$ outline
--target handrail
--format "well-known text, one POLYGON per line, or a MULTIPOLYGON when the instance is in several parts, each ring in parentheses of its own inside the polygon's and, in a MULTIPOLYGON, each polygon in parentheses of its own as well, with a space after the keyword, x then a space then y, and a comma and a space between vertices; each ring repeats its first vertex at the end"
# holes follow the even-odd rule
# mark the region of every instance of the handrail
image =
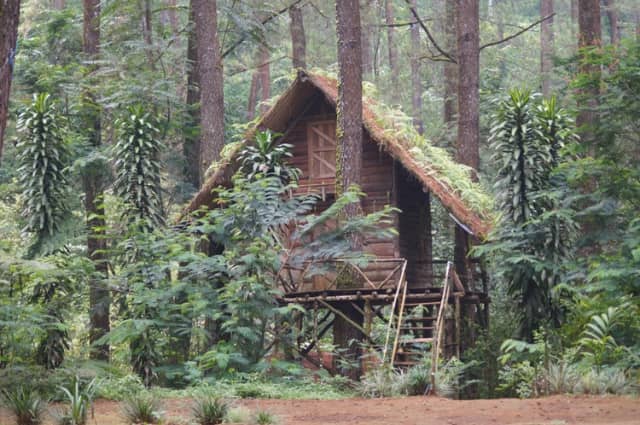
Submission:
POLYGON ((431 381, 432 389, 435 389, 435 379, 438 367, 438 360, 440 356, 441 343, 441 339, 444 335, 444 317, 450 293, 451 286, 449 282, 450 271, 453 264, 449 261, 446 269, 442 295, 440 306, 438 312, 436 324, 436 337, 433 342, 432 349, 431 381))
MULTIPOLYGON (((399 283, 397 287, 391 309, 391 312, 387 329, 384 347, 383 352, 383 356, 382 363, 384 366, 386 358, 392 325, 394 312, 397 305, 398 298, 401 290, 404 284, 404 293, 406 298, 406 286, 405 274, 407 262, 408 261, 404 260, 399 283)), ((393 357, 390 362, 393 363, 393 357)), ((398 328, 400 326, 398 323, 398 328)))

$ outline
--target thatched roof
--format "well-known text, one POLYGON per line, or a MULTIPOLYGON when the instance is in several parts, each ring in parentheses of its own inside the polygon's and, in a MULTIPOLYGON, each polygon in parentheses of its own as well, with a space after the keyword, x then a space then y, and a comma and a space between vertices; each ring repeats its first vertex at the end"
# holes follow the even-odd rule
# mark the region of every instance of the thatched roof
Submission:
MULTIPOLYGON (((367 97, 363 103, 363 120, 364 128, 379 147, 400 163, 433 194, 459 223, 469 231, 481 239, 485 238, 491 227, 492 217, 491 199, 478 184, 471 180, 469 169, 463 165, 455 163, 444 150, 433 146, 415 131, 407 116, 367 97)), ((243 141, 225 147, 220 160, 211 166, 205 183, 183 212, 183 217, 204 205, 210 205, 214 198, 214 189, 219 186, 228 186, 239 165, 235 159, 245 143, 251 140, 257 130, 270 129, 275 132, 284 133, 291 122, 309 102, 317 100, 317 96, 324 97, 334 108, 337 104, 338 94, 337 81, 333 78, 323 75, 300 70, 294 81, 247 133, 243 141)))

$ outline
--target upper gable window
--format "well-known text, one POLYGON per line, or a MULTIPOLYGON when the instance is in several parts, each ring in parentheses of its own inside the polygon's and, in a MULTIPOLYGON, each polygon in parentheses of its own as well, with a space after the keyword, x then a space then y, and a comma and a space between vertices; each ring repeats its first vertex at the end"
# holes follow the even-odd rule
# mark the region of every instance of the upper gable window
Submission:
POLYGON ((331 178, 335 177, 336 171, 336 122, 332 120, 318 121, 308 123, 307 130, 307 135, 309 158, 309 174, 310 178, 331 178))

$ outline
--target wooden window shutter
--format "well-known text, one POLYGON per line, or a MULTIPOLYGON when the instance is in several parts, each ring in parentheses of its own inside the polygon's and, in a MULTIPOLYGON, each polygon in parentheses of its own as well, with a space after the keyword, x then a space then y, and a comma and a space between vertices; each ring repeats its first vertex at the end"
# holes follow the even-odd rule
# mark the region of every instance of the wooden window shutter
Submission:
POLYGON ((336 171, 336 122, 332 120, 313 122, 309 123, 307 129, 307 139, 309 150, 309 170, 310 178, 331 178, 335 177, 336 171))

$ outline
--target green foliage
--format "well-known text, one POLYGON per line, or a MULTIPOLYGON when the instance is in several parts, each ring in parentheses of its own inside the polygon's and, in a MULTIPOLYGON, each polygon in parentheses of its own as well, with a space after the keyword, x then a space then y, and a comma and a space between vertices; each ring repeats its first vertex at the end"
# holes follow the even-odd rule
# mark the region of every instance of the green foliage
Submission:
POLYGON ((557 107, 555 99, 543 100, 536 105, 529 91, 512 90, 507 99, 499 101, 491 136, 494 159, 500 165, 495 185, 499 206, 503 213, 500 224, 493 233, 491 243, 477 249, 476 253, 490 258, 498 275, 506 281, 509 295, 517 299, 522 317, 520 335, 530 340, 535 329, 548 322, 558 325, 562 318, 562 311, 553 291, 566 271, 567 261, 572 256, 572 243, 577 227, 574 217, 575 213, 565 201, 567 188, 562 177, 552 173, 553 168, 563 162, 563 146, 576 140, 571 120, 565 111, 557 107))
POLYGON ((125 204, 125 214, 130 223, 139 224, 143 221, 147 226, 156 227, 163 223, 164 217, 161 195, 161 166, 159 160, 159 155, 162 147, 158 139, 158 130, 150 113, 146 112, 141 105, 129 107, 125 116, 116 121, 119 131, 118 141, 114 150, 116 177, 114 184, 116 193, 122 198, 125 204))
POLYGON ((121 405, 122 414, 128 424, 156 424, 160 422, 159 402, 153 395, 142 393, 129 396, 121 405))
POLYGON ((30 256, 50 252, 61 247, 48 244, 48 240, 52 240, 54 235, 61 230, 69 212, 67 199, 68 179, 67 171, 69 155, 63 136, 63 131, 65 124, 63 117, 59 114, 49 94, 43 93, 33 96, 33 103, 20 114, 18 127, 22 135, 18 145, 20 166, 18 170, 24 205, 23 214, 27 221, 24 231, 33 235, 34 239, 29 251, 30 256))
POLYGON ((227 402, 221 399, 210 396, 201 396, 195 400, 195 403, 192 409, 193 416, 197 424, 202 425, 212 425, 221 424, 227 416, 229 410, 229 406, 227 402))
POLYGON ((41 399, 36 392, 25 387, 21 387, 13 390, 1 389, 3 403, 11 412, 15 416, 17 425, 39 425, 43 423, 43 418, 46 408, 46 402, 41 399))
POLYGON ((230 408, 225 419, 225 423, 240 424, 245 424, 250 423, 251 419, 251 412, 245 407, 238 407, 230 408))
POLYGON ((243 171, 247 179, 252 180, 259 174, 266 176, 275 176, 279 178, 286 184, 297 180, 299 174, 298 170, 287 165, 285 161, 293 156, 291 150, 293 146, 289 144, 278 144, 277 141, 280 134, 267 131, 257 131, 255 135, 255 144, 248 145, 241 151, 238 157, 242 165, 243 171))
POLYGON ((253 423, 256 425, 274 425, 279 422, 277 416, 270 412, 263 410, 259 410, 254 414, 253 423))
POLYGON ((92 408, 93 399, 97 388, 97 384, 95 379, 85 385, 81 385, 80 379, 76 376, 72 387, 59 387, 66 399, 68 406, 62 411, 58 421, 59 425, 86 425, 89 412, 92 408))

